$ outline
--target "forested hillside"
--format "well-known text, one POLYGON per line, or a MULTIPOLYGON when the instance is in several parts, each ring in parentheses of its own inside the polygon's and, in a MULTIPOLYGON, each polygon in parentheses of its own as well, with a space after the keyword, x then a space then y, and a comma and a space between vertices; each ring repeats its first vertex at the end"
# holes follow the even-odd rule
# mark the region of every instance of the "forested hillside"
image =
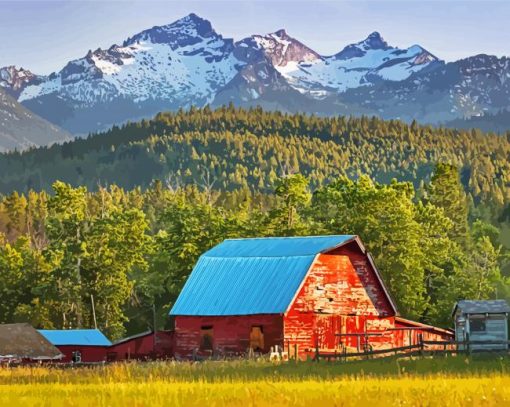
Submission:
POLYGON ((143 330, 152 325, 152 306, 156 305, 159 329, 168 321, 165 317, 200 254, 227 237, 335 234, 359 234, 372 254, 403 316, 450 327, 450 310, 457 298, 510 298, 507 243, 510 164, 508 137, 469 131, 440 129, 371 118, 321 117, 228 108, 213 111, 207 108, 160 114, 152 120, 128 125, 62 145, 0 156, 0 269, 0 322, 27 321, 38 327, 51 328, 92 327, 91 299, 93 295, 100 328, 114 338, 143 330))
POLYGON ((145 191, 138 189, 128 191, 115 186, 88 193, 85 187, 74 188, 61 182, 55 182, 51 194, 31 192, 27 195, 11 194, 3 198, 0 204, 0 313, 0 322, 26 321, 43 328, 93 327, 91 295, 94 299, 99 327, 113 339, 152 327, 152 306, 156 306, 159 328, 170 322, 164 317, 175 300, 198 257, 209 248, 228 237, 275 236, 331 234, 359 234, 372 254, 402 315, 445 326, 451 326, 450 313, 455 301, 462 298, 480 299, 509 296, 507 276, 501 270, 506 263, 506 254, 500 246, 498 229, 480 220, 468 222, 468 204, 455 166, 440 164, 418 198, 412 184, 393 181, 387 185, 375 183, 364 175, 355 182, 340 176, 331 183, 311 193, 307 179, 299 174, 276 178, 272 195, 256 196, 219 192, 191 186, 173 189, 164 187, 159 181, 145 191))
POLYGON ((287 173, 300 173, 309 177, 313 188, 342 175, 355 179, 364 173, 381 182, 388 182, 393 178, 411 181, 418 187, 421 182, 429 179, 436 162, 448 162, 460 168, 462 181, 470 199, 488 201, 500 205, 506 204, 510 198, 509 136, 482 133, 476 130, 467 131, 419 126, 415 122, 409 125, 399 121, 385 121, 375 118, 332 117, 326 118, 298 114, 290 115, 258 109, 244 110, 224 107, 213 111, 207 108, 160 114, 151 120, 134 123, 80 140, 22 153, 8 153, 0 156, 0 192, 36 190, 48 190, 54 181, 61 180, 76 186, 82 185, 94 190, 100 185, 114 184, 129 189, 137 186, 148 187, 153 179, 169 180, 180 185, 209 183, 214 189, 231 190, 243 188, 253 191, 270 192, 272 183, 277 176, 287 173))

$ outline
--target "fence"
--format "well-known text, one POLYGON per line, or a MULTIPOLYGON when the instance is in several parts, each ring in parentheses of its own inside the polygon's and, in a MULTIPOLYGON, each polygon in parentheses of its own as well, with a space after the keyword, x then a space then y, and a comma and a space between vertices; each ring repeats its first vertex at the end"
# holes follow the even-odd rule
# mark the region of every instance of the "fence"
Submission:
POLYGON ((362 358, 369 359, 374 357, 403 356, 434 354, 470 354, 474 352, 507 352, 510 344, 510 341, 470 341, 469 339, 464 341, 427 341, 420 335, 418 343, 406 346, 374 350, 370 349, 365 349, 360 352, 347 352, 346 347, 340 352, 327 353, 321 352, 318 346, 315 350, 315 361, 322 359, 329 361, 334 360, 346 360, 350 358, 362 358), (481 346, 488 346, 484 349, 479 347, 481 346))

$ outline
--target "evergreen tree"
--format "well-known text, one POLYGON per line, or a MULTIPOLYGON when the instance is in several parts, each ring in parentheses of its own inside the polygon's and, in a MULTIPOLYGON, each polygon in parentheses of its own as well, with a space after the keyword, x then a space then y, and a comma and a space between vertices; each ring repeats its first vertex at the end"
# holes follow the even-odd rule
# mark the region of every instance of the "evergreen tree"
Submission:
POLYGON ((430 184, 428 187, 428 201, 434 205, 443 209, 446 216, 453 221, 453 226, 448 235, 453 239, 463 244, 466 244, 468 229, 468 208, 466 196, 460 180, 458 168, 449 164, 440 163, 436 165, 430 184))

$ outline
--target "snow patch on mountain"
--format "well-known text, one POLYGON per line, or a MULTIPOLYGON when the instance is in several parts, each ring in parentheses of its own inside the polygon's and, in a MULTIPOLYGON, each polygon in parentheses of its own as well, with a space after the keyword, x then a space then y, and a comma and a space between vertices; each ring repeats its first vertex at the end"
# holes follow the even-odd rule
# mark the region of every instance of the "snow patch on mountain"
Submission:
POLYGON ((369 85, 378 80, 403 81, 414 73, 420 71, 438 59, 421 47, 416 45, 406 49, 400 49, 389 46, 378 33, 373 33, 363 41, 347 46, 338 54, 308 62, 294 62, 284 67, 276 67, 293 87, 303 93, 318 94, 324 95, 328 92, 343 92, 349 89, 369 85))
POLYGON ((137 102, 153 99, 175 100, 186 98, 211 101, 218 89, 226 85, 236 74, 242 63, 233 56, 233 40, 226 40, 212 30, 209 23, 194 16, 187 16, 173 24, 145 31, 125 41, 123 46, 114 45, 107 50, 99 49, 78 60, 72 61, 60 72, 52 75, 43 83, 24 89, 19 98, 20 102, 57 92, 61 98, 86 106, 113 100, 119 97, 127 97, 137 102))

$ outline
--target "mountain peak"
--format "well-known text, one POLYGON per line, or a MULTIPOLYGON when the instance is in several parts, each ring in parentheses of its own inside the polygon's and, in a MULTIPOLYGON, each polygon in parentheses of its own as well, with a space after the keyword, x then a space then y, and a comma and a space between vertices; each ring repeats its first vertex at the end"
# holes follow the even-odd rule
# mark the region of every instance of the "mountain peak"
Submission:
POLYGON ((21 67, 19 68, 13 65, 0 68, 0 87, 5 89, 11 96, 17 97, 23 88, 29 85, 29 84, 38 82, 41 79, 36 75, 32 73, 32 72, 21 67))
POLYGON ((271 61, 275 67, 283 67, 292 62, 310 62, 322 58, 320 55, 299 41, 287 34, 286 30, 282 28, 272 33, 264 35, 254 35, 239 42, 238 44, 244 44, 249 46, 253 46, 257 49, 261 49, 271 61))
POLYGON ((288 37, 286 30, 282 28, 274 32, 273 35, 281 38, 285 38, 288 37))
POLYGON ((387 43, 382 37, 380 33, 375 31, 370 34, 364 40, 357 43, 348 45, 341 51, 334 56, 334 58, 340 60, 344 60, 352 58, 361 57, 365 55, 367 51, 374 50, 387 50, 392 48, 387 43))
POLYGON ((170 24, 162 26, 155 26, 149 29, 143 31, 128 39, 124 42, 124 46, 132 45, 137 42, 147 42, 168 44, 172 46, 184 46, 196 43, 198 38, 206 38, 220 36, 213 30, 211 22, 193 13, 191 13, 170 24))
POLYGON ((389 47, 387 43, 383 38, 379 32, 375 31, 374 30, 367 38, 361 42, 356 45, 358 45, 362 46, 365 50, 370 49, 388 49, 389 47))
POLYGON ((180 26, 185 25, 192 26, 198 29, 203 28, 207 28, 208 30, 212 30, 211 22, 203 18, 194 13, 191 13, 187 15, 166 26, 167 27, 176 26, 180 26))

